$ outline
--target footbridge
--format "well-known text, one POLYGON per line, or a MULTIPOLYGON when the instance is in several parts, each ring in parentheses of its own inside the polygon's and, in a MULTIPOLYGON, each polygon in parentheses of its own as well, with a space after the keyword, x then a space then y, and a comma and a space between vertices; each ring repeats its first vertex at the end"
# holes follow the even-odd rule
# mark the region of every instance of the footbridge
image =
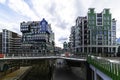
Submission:
POLYGON ((4 63, 5 65, 7 61, 12 61, 10 60, 14 61, 29 60, 27 61, 31 60, 35 60, 33 61, 40 60, 50 60, 63 59, 69 62, 69 63, 71 66, 74 62, 74 65, 79 65, 84 63, 86 65, 87 73, 87 75, 88 79, 93 80, 119 80, 120 78, 120 61, 119 57, 103 57, 91 55, 77 55, 69 56, 53 55, 43 55, 35 54, 37 55, 28 54, 30 55, 26 54, 22 54, 18 55, 14 54, 9 55, 8 54, 4 55, 4 57, 0 58, 0 69, 2 69, 4 65, 4 63), (81 63, 82 61, 83 63, 81 63))

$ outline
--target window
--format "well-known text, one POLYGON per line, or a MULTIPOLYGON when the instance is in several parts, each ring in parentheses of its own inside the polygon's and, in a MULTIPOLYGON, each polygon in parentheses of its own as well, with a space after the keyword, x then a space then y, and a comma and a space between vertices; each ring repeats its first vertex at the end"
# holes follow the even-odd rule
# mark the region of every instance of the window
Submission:
POLYGON ((92 16, 92 20, 96 19, 94 18, 96 17, 92 16))
POLYGON ((104 40, 107 40, 107 36, 104 36, 104 40))
POLYGON ((115 26, 116 24, 116 22, 111 23, 115 26))
POLYGON ((104 35, 107 35, 107 31, 104 31, 104 35))
POLYGON ((97 23, 97 25, 102 25, 102 23, 97 23))
POLYGON ((104 25, 106 25, 106 22, 104 22, 104 25))
POLYGON ((102 45, 102 41, 98 41, 98 45, 102 45))
POLYGON ((93 20, 92 22, 93 26, 95 23, 93 20))
POLYGON ((116 30, 116 26, 112 26, 112 29, 115 30, 116 30))
POLYGON ((116 32, 114 30, 112 33, 112 36, 115 36, 116 34, 116 32))
POLYGON ((102 34, 102 31, 99 31, 99 34, 102 34))
POLYGON ((104 26, 104 30, 107 30, 107 26, 104 26))
POLYGON ((97 17, 102 17, 102 13, 97 13, 97 17))
POLYGON ((102 18, 101 17, 99 18, 98 16, 97 21, 98 22, 102 22, 102 18))
POLYGON ((102 36, 98 36, 98 40, 102 40, 102 36))
POLYGON ((107 20, 110 20, 110 17, 108 15, 107 20))
POLYGON ((106 20, 106 17, 104 17, 104 20, 106 20))
POLYGON ((107 25, 110 25, 110 22, 108 20, 107 25))
POLYGON ((90 21, 91 17, 91 16, 89 16, 88 18, 90 21))
POLYGON ((111 36, 111 31, 110 32, 109 30, 108 35, 111 36))

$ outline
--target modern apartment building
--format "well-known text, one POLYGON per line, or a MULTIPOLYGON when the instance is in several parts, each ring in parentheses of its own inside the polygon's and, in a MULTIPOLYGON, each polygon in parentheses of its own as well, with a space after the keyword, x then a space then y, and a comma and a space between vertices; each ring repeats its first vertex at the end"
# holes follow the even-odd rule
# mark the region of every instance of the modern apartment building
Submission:
MULTIPOLYGON (((100 13, 96 13, 94 10, 94 8, 90 8, 88 12, 86 17, 78 17, 76 20, 75 31, 74 36, 75 34, 75 39, 70 41, 70 42, 74 42, 75 44, 75 52, 86 53, 104 53, 102 54, 108 53, 110 54, 115 53, 117 52, 116 37, 116 20, 113 18, 112 20, 112 14, 111 14, 109 9, 105 9, 101 12, 100 13)), ((70 34, 73 35, 73 33, 70 34)))
POLYGON ((75 51, 75 26, 72 26, 71 29, 71 33, 69 38, 70 44, 70 48, 72 53, 76 52, 75 51))
POLYGON ((75 26, 72 27, 71 30, 70 42, 72 46, 71 45, 73 52, 77 53, 81 52, 82 53, 86 52, 87 53, 88 52, 87 48, 88 50, 87 45, 91 44, 90 43, 90 30, 88 29, 87 22, 87 17, 77 17, 75 26))
POLYGON ((33 21, 23 22, 20 24, 20 28, 22 33, 22 45, 23 53, 30 54, 28 53, 33 54, 41 54, 52 53, 54 49, 54 34, 52 30, 51 31, 51 26, 43 17, 43 20, 41 21, 33 21))
POLYGON ((87 19, 88 17, 88 26, 90 29, 90 37, 91 35, 90 40, 90 48, 91 46, 90 52, 97 53, 115 53, 117 52, 116 37, 116 20, 113 18, 112 20, 112 14, 111 14, 109 9, 105 9, 100 13, 96 13, 94 10, 94 8, 90 8, 88 12, 87 19))
POLYGON ((18 54, 22 51, 20 51, 21 47, 21 36, 18 34, 14 32, 10 31, 6 29, 3 29, 2 35, 1 40, 2 38, 1 42, 2 40, 2 53, 5 54, 18 54), (17 39, 17 40, 16 41, 16 39, 17 39))

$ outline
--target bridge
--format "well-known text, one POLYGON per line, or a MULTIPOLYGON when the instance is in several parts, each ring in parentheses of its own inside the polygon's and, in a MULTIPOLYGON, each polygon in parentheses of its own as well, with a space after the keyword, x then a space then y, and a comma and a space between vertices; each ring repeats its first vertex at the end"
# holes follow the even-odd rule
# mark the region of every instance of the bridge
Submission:
MULTIPOLYGON (((67 56, 53 55, 36 55, 28 54, 30 55, 25 54, 17 55, 13 54, 11 55, 5 54, 3 58, 0 58, 0 62, 8 60, 8 61, 11 60, 36 60, 51 59, 49 60, 56 59, 61 59, 68 60, 70 63, 70 61, 74 63, 77 61, 78 62, 85 62, 87 64, 87 68, 88 72, 87 70, 88 79, 93 80, 98 80, 98 77, 101 80, 119 80, 120 78, 120 63, 119 58, 115 57, 117 58, 113 57, 115 58, 111 57, 101 57, 90 55, 86 55, 88 56, 83 55, 75 56, 77 55, 71 56, 69 56, 65 57, 67 56)), ((80 63, 75 63, 78 64, 80 63)))
POLYGON ((38 55, 28 54, 30 55, 26 54, 19 54, 21 55, 13 54, 9 55, 11 54, 5 54, 3 58, 0 58, 0 60, 24 60, 37 59, 64 59, 69 60, 82 61, 86 61, 86 55, 78 56, 66 56, 68 57, 64 56, 56 55, 50 55, 52 54, 48 55, 42 55, 36 54, 38 55))

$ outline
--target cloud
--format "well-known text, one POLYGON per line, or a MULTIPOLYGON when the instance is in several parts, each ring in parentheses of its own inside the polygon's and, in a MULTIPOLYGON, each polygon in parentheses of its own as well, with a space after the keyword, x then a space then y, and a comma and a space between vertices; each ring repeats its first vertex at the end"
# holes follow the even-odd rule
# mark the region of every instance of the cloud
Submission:
POLYGON ((62 45, 60 41, 58 39, 61 37, 59 36, 63 36, 68 37, 70 33, 69 27, 70 28, 74 22, 75 15, 74 8, 73 4, 74 0, 69 0, 71 1, 65 0, 64 1, 58 0, 46 0, 42 1, 42 3, 38 0, 31 0, 33 7, 33 8, 35 12, 36 13, 41 15, 39 15, 42 19, 42 17, 46 18, 46 20, 50 23, 51 23, 52 26, 51 26, 53 30, 55 33, 55 39, 56 45, 60 46, 61 45, 62 45))
POLYGON ((6 0, 0 0, 0 3, 4 4, 5 2, 6 4, 6 0))
POLYGON ((3 28, 8 28, 9 26, 9 29, 14 31, 20 33, 19 28, 20 30, 20 22, 25 21, 39 21, 43 18, 45 18, 51 25, 53 32, 55 32, 55 41, 57 46, 62 46, 62 41, 66 40, 67 42, 70 34, 70 28, 75 25, 75 19, 79 16, 86 16, 88 11, 88 8, 92 7, 93 9, 94 7, 96 12, 101 12, 104 8, 108 8, 112 9, 109 11, 111 12, 113 17, 116 18, 117 22, 117 37, 119 37, 120 31, 119 33, 120 27, 120 20, 119 13, 120 15, 119 7, 120 7, 119 3, 120 1, 118 0, 114 1, 114 0, 78 0, 0 0, 0 26, 1 24, 0 29, 2 29, 4 25, 5 27, 3 28))
POLYGON ((67 28, 69 23, 65 22, 66 21, 61 21, 61 19, 59 19, 55 21, 57 22, 54 24, 64 30, 67 28))
POLYGON ((61 37, 57 40, 60 41, 65 41, 69 38, 65 37, 61 37))
POLYGON ((0 31, 1 33, 2 29, 7 29, 11 31, 15 32, 19 34, 21 34, 20 30, 19 23, 13 23, 5 22, 5 23, 1 21, 0 22, 0 31))
POLYGON ((9 0, 8 2, 8 6, 13 10, 18 13, 31 19, 32 20, 39 20, 39 17, 35 15, 35 14, 30 8, 28 5, 28 4, 25 3, 24 0, 9 0))
POLYGON ((49 7, 46 7, 46 9, 51 15, 56 16, 54 15, 58 12, 56 12, 56 8, 57 4, 56 6, 55 2, 52 2, 49 7))
POLYGON ((64 37, 66 36, 62 36, 61 38, 60 36, 58 40, 59 46, 63 46, 63 43, 66 41, 68 41, 68 36, 64 37))

